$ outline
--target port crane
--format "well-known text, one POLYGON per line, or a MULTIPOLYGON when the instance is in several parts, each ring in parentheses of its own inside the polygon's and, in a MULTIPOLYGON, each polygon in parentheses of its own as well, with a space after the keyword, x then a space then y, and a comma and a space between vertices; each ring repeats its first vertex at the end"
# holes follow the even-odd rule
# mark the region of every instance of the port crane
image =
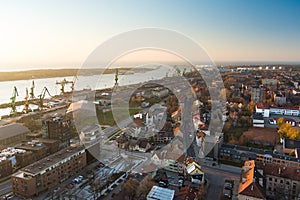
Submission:
POLYGON ((11 102, 11 110, 12 108, 11 113, 11 114, 15 114, 16 112, 16 97, 19 96, 16 86, 14 86, 12 97, 10 98, 11 102))
POLYGON ((43 104, 46 93, 50 96, 51 96, 50 92, 48 91, 47 87, 44 87, 40 95, 38 95, 39 104, 38 102, 39 106, 39 109, 42 110, 44 106, 43 104))
POLYGON ((64 89, 66 84, 72 84, 71 88, 74 87, 74 83, 75 85, 74 81, 69 81, 64 78, 62 81, 56 81, 57 86, 58 85, 61 85, 61 94, 65 94, 65 90, 64 89))
POLYGON ((78 78, 77 76, 74 76, 73 81, 71 83, 71 87, 72 93, 74 91, 75 83, 78 78))
MULTIPOLYGON (((30 99, 34 99, 35 98, 34 94, 34 90, 35 86, 34 80, 32 80, 32 85, 30 89, 30 99)), ((27 90, 27 89, 26 88, 26 90, 27 90)))
POLYGON ((118 79, 119 73, 118 74, 118 69, 117 67, 115 74, 115 85, 113 86, 117 87, 118 85, 118 81, 119 77, 118 79))
POLYGON ((29 103, 28 96, 29 98, 28 92, 28 88, 26 88, 26 92, 24 106, 23 111, 24 113, 28 113, 29 111, 29 103))

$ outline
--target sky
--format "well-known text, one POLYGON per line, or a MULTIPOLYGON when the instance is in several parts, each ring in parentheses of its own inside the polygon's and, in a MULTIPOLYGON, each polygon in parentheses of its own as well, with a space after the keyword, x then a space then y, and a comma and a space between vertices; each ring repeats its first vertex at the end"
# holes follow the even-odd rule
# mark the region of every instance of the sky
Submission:
MULTIPOLYGON (((186 35, 201 45, 215 62, 242 62, 293 62, 300 63, 300 1, 254 0, 198 0, 192 1, 168 0, 108 0, 104 1, 98 0, 74 0, 70 1, 64 0, 25 0, 2 0, 0 4, 0 71, 18 69, 45 68, 79 67, 93 50, 103 42, 120 33, 144 27, 153 27, 164 28, 177 31, 186 35)), ((129 58, 134 59, 134 55, 129 58)))

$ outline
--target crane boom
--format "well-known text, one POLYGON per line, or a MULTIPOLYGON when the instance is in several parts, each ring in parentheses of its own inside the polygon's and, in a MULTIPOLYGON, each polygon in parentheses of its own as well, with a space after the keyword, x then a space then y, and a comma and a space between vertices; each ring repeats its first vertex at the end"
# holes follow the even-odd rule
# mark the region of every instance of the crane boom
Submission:
POLYGON ((19 96, 16 86, 14 86, 12 97, 10 98, 11 102, 11 106, 12 110, 11 109, 11 114, 15 114, 16 112, 16 97, 19 96))
POLYGON ((30 89, 30 99, 34 99, 35 98, 34 94, 34 90, 35 86, 34 80, 32 80, 32 85, 30 89))
POLYGON ((57 86, 58 85, 61 85, 61 94, 65 94, 65 90, 64 89, 66 84, 72 84, 71 89, 73 85, 74 87, 74 81, 69 81, 64 78, 62 81, 56 81, 57 86))
POLYGON ((39 108, 42 110, 44 106, 43 107, 43 103, 46 93, 50 96, 52 97, 52 96, 48 90, 47 87, 44 87, 40 95, 38 95, 39 99, 39 108))
POLYGON ((23 112, 28 113, 29 109, 29 105, 28 96, 29 98, 28 93, 28 88, 26 88, 26 93, 24 105, 23 112))

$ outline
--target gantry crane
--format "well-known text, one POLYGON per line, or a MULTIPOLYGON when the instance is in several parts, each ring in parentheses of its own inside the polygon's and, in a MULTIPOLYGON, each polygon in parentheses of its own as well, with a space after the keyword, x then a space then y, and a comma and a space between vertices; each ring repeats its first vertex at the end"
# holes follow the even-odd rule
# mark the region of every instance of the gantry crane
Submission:
POLYGON ((14 86, 12 97, 10 98, 11 102, 11 107, 12 111, 11 109, 11 114, 15 114, 16 112, 16 97, 19 96, 18 93, 16 86, 14 86))
POLYGON ((72 87, 74 87, 74 81, 68 81, 64 78, 62 81, 56 81, 57 86, 58 85, 61 85, 61 94, 65 94, 65 93, 64 89, 66 84, 72 84, 71 88, 72 87))
POLYGON ((42 110, 44 106, 43 103, 46 93, 48 93, 49 96, 51 96, 50 92, 48 91, 47 87, 44 87, 40 95, 38 95, 39 105, 39 109, 42 110))
POLYGON ((76 80, 78 79, 77 76, 74 76, 73 81, 71 83, 71 87, 72 93, 74 90, 74 88, 76 80))
POLYGON ((115 74, 115 85, 113 86, 117 87, 118 85, 118 81, 119 77, 118 79, 119 73, 118 74, 118 69, 117 67, 115 74))
MULTIPOLYGON (((32 80, 32 85, 30 89, 30 99, 34 99, 35 98, 34 94, 34 90, 35 86, 34 80, 32 80)), ((26 88, 26 90, 27 90, 27 89, 26 88)))
POLYGON ((28 96, 29 98, 28 93, 28 88, 26 88, 26 93, 24 105, 23 111, 24 113, 28 113, 29 111, 29 103, 28 96))

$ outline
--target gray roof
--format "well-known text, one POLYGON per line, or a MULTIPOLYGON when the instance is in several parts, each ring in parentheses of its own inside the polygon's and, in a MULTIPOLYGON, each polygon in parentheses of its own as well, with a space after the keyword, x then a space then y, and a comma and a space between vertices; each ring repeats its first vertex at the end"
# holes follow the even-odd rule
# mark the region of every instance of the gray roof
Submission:
POLYGON ((19 124, 8 124, 10 125, 1 126, 0 129, 0 140, 1 140, 11 137, 26 133, 30 133, 30 130, 26 127, 19 124))
POLYGON ((292 149, 299 148, 300 148, 300 140, 293 140, 288 138, 284 138, 284 148, 292 149))

